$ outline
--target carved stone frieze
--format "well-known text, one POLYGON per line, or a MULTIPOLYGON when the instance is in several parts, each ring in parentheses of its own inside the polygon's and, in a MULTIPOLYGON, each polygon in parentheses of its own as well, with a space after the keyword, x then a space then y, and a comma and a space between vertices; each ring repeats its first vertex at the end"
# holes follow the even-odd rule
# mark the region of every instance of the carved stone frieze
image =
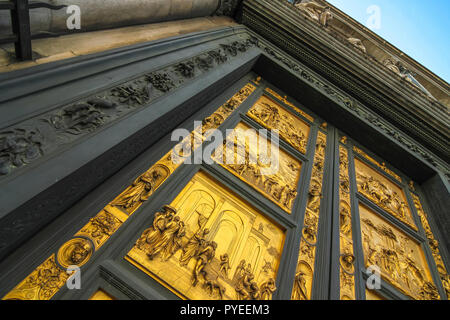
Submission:
POLYGON ((209 51, 171 66, 144 75, 78 101, 38 116, 0 131, 0 179, 42 157, 49 157, 63 146, 73 142, 88 134, 99 130, 107 124, 120 119, 139 108, 149 105, 156 99, 205 73, 246 51, 255 44, 250 38, 229 43, 222 43, 217 49, 209 51))

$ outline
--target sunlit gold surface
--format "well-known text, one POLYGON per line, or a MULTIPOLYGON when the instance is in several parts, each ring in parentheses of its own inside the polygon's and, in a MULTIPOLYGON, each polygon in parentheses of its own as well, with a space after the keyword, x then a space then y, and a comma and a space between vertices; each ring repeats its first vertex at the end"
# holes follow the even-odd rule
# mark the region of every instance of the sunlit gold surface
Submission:
POLYGON ((353 147, 353 150, 360 155, 387 173, 392 176, 398 181, 401 183, 402 181, 401 177, 399 176, 394 172, 386 167, 385 163, 380 163, 371 157, 366 153, 360 149, 356 147, 353 147))
POLYGON ((271 147, 271 143, 257 133, 255 129, 249 131, 250 127, 243 123, 239 123, 233 132, 233 135, 239 138, 234 140, 234 144, 218 146, 212 158, 223 167, 260 192, 266 197, 284 209, 286 212, 291 213, 293 204, 297 194, 297 189, 301 168, 301 163, 286 152, 281 149, 273 155, 278 158, 278 169, 273 174, 267 175, 262 174, 261 169, 271 167, 262 163, 266 160, 261 159, 260 149, 258 151, 258 143, 251 143, 260 139, 265 140, 269 150, 271 147), (228 164, 230 159, 236 163, 243 163, 241 164, 228 164), (245 145, 240 144, 244 141, 245 145))
MULTIPOLYGON (((183 162, 173 162, 171 149, 167 154, 148 170, 140 176, 127 188, 95 216, 70 240, 60 248, 58 257, 62 265, 67 265, 74 250, 74 261, 81 265, 87 263, 90 258, 121 226, 161 185, 183 162), (85 243, 81 246, 74 246, 72 242, 80 236, 87 237, 94 243, 94 249, 85 243)), ((30 300, 49 299, 64 285, 65 281, 59 281, 57 277, 63 277, 59 271, 66 275, 65 271, 60 269, 55 263, 55 255, 53 254, 34 271, 2 299, 7 299, 11 297, 30 300), (24 285, 27 289, 24 294, 24 285), (54 269, 48 269, 54 265, 54 269)), ((255 86, 249 83, 240 90, 214 113, 203 120, 202 127, 196 129, 187 137, 173 148, 176 152, 187 141, 195 140, 190 151, 194 150, 211 134, 206 130, 218 128, 255 90, 255 86)), ((184 154, 186 158, 190 154, 184 154)))
POLYGON ((291 300, 311 300, 312 285, 316 252, 318 226, 322 194, 323 178, 325 159, 325 150, 327 142, 327 136, 319 131, 316 146, 311 181, 309 189, 308 200, 304 221, 295 277, 291 300))
POLYGON ((370 290, 366 289, 366 300, 386 300, 386 299, 377 293, 373 290, 370 290))
POLYGON ((182 298, 189 299, 270 299, 275 288, 275 283, 285 236, 283 230, 234 194, 204 173, 198 172, 170 205, 163 208, 161 212, 156 213, 153 225, 143 233, 126 257, 128 261, 158 280, 182 298))
POLYGON ((314 122, 314 118, 300 109, 299 108, 289 101, 288 101, 286 96, 284 97, 283 97, 271 89, 270 88, 266 88, 266 92, 267 92, 273 95, 273 96, 281 101, 290 107, 298 113, 300 114, 311 122, 314 122))
POLYGON ((382 278, 393 285, 407 295, 415 299, 421 299, 430 300, 439 299, 439 295, 431 277, 428 265, 422 248, 417 242, 400 230, 389 223, 365 206, 360 205, 359 209, 361 222, 362 241, 366 268, 373 265, 380 268, 382 278))
POLYGON ((89 300, 116 300, 115 298, 104 291, 100 289, 101 290, 96 291, 89 300))
POLYGON ((347 148, 340 146, 339 150, 340 154, 339 159, 339 210, 340 246, 340 296, 341 300, 355 300, 355 272, 356 272, 354 264, 355 260, 353 245, 352 228, 352 210, 350 196, 349 162, 347 148))
POLYGON ((249 111, 248 115, 258 123, 271 130, 278 130, 280 137, 299 151, 305 154, 309 135, 310 128, 309 125, 296 116, 291 113, 272 100, 265 96, 262 96, 249 111))
POLYGON ((438 241, 435 238, 429 224, 427 215, 424 210, 420 201, 419 197, 415 194, 411 192, 414 202, 415 206, 421 221, 421 223, 425 231, 428 242, 430 248, 435 262, 445 291, 446 291, 447 299, 450 299, 450 277, 440 254, 439 245, 438 241))
POLYGON ((368 198, 383 209, 401 221, 405 223, 414 229, 418 230, 414 223, 410 209, 403 190, 396 184, 361 161, 355 158, 356 175, 358 188, 358 191, 368 198))

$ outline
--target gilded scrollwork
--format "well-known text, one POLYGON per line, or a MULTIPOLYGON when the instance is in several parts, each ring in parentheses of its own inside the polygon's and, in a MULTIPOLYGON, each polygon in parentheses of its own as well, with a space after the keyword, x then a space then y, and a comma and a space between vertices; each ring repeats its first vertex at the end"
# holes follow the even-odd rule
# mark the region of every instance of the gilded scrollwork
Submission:
MULTIPOLYGON (((172 161, 172 149, 154 165, 135 180, 132 184, 95 216, 76 234, 74 238, 65 243, 59 250, 61 261, 72 262, 77 265, 85 264, 96 251, 100 247, 116 232, 132 213, 138 209, 181 164, 172 161), (91 240, 94 245, 81 244, 75 249, 72 242, 79 242, 80 237, 85 237, 91 240), (69 251, 71 257, 67 258, 69 251)), ((46 271, 42 267, 55 260, 55 255, 53 255, 27 277, 7 295, 3 299, 19 294, 23 283, 30 283, 38 270, 42 279, 41 283, 52 283, 52 291, 45 289, 46 294, 30 294, 19 296, 25 299, 49 299, 63 286, 65 282, 54 281, 54 277, 51 272, 46 271)), ((218 128, 255 90, 255 86, 249 83, 242 88, 213 114, 221 116, 208 125, 212 129, 218 128)), ((179 239, 172 239, 170 250, 165 251, 165 257, 171 257, 179 244, 179 239)), ((188 139, 200 133, 202 141, 210 133, 202 132, 201 128, 196 128, 188 139)), ((91 106, 101 104, 102 108, 114 107, 105 102, 90 100, 91 106)), ((185 141, 185 139, 173 148, 179 148, 185 141)), ((193 144, 192 150, 199 144, 193 144)), ((33 141, 39 142, 35 138, 33 141)), ((9 142, 8 146, 13 144, 9 142)), ((33 148, 29 149, 34 152, 33 148)))
POLYGON ((446 267, 440 253, 439 248, 439 243, 435 238, 428 221, 428 216, 424 210, 419 197, 415 194, 411 193, 414 203, 417 212, 420 218, 421 223, 425 231, 428 242, 430 248, 440 276, 442 284, 447 296, 447 299, 450 299, 450 276, 447 271, 446 267))
POLYGON ((308 198, 302 231, 302 235, 300 243, 300 247, 295 279, 291 299, 294 300, 311 300, 312 284, 316 251, 318 226, 322 194, 323 176, 324 172, 325 154, 327 139, 327 135, 319 131, 316 143, 315 153, 312 171, 312 176, 308 194, 308 198))
POLYGON ((248 112, 249 116, 263 126, 271 130, 278 130, 280 137, 299 151, 305 154, 308 140, 309 131, 310 129, 308 125, 300 119, 287 111, 279 105, 270 99, 264 96, 262 96, 248 112))
POLYGON ((403 191, 400 187, 359 160, 355 159, 357 185, 358 187, 358 191, 386 211, 415 230, 418 230, 414 223, 410 209, 403 191))
POLYGON ((199 172, 170 205, 164 206, 162 210, 156 213, 151 226, 144 231, 128 254, 125 259, 146 273, 164 284, 180 297, 192 299, 218 299, 263 300, 271 298, 276 289, 275 281, 285 232, 204 173, 199 172))
POLYGON ((429 268, 422 247, 414 240, 394 226, 384 220, 371 210, 364 206, 360 205, 359 210, 360 211, 362 240, 366 267, 372 266, 376 266, 380 269, 382 278, 413 299, 423 299, 428 300, 439 299, 439 294, 436 287, 433 282, 429 268))
POLYGON ((355 268, 354 264, 356 259, 353 253, 353 242, 352 221, 350 191, 349 166, 348 150, 343 146, 339 146, 339 213, 340 245, 340 296, 341 300, 355 300, 355 268))

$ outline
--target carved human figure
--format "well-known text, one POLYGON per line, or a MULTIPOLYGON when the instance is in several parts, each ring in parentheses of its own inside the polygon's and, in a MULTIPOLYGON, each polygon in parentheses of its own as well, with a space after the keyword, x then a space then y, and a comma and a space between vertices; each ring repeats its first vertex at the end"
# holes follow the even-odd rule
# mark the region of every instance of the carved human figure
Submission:
POLYGON ((182 239, 185 235, 185 226, 184 222, 180 220, 175 217, 176 220, 175 220, 178 225, 173 235, 167 244, 164 249, 163 255, 163 259, 166 261, 170 259, 181 247, 181 243, 182 239))
POLYGON ((206 280, 204 286, 209 292, 209 293, 212 297, 216 291, 220 299, 223 300, 226 290, 226 288, 221 285, 217 280, 206 280))
POLYGON ((206 229, 201 229, 191 238, 183 249, 182 256, 181 254, 180 261, 180 265, 183 266, 187 266, 187 265, 192 258, 196 256, 199 252, 199 251, 204 244, 206 240, 206 237, 209 233, 209 229, 204 228, 206 229))
POLYGON ((205 266, 212 261, 212 260, 215 256, 215 251, 217 247, 217 243, 213 241, 209 241, 211 242, 207 242, 204 248, 200 250, 200 251, 197 258, 196 264, 193 271, 193 276, 192 285, 196 287, 201 275, 206 281, 206 273, 204 270, 205 266))
POLYGON ((340 227, 341 231, 344 235, 348 235, 350 233, 351 229, 351 216, 349 211, 348 208, 344 207, 342 207, 340 211, 340 227))
POLYGON ((227 253, 226 253, 220 256, 220 272, 223 272, 228 278, 228 270, 231 269, 229 262, 229 257, 227 253))
POLYGON ((313 211, 316 212, 320 207, 320 202, 322 194, 320 190, 320 185, 316 184, 314 184, 310 190, 309 193, 309 197, 308 208, 313 211))
POLYGON ((84 242, 82 243, 77 242, 71 252, 69 258, 70 262, 74 265, 78 265, 82 263, 86 258, 92 250, 91 246, 87 243, 84 242))
POLYGON ((162 173, 158 170, 152 170, 146 172, 135 180, 132 185, 127 188, 119 197, 112 202, 112 205, 120 207, 127 209, 133 208, 137 204, 147 200, 152 193, 155 185, 158 180, 162 177, 162 173))
POLYGON ((306 274, 301 271, 300 271, 296 273, 295 278, 293 293, 293 300, 308 300, 307 290, 306 285, 306 281, 304 277, 305 275, 306 274))

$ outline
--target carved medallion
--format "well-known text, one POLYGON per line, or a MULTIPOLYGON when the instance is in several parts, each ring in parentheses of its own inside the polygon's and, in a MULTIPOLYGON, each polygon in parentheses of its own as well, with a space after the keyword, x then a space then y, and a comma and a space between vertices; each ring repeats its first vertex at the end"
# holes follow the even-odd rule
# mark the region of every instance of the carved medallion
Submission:
POLYGON ((92 255, 94 251, 92 243, 88 240, 81 238, 74 238, 65 243, 58 251, 57 256, 58 261, 62 266, 66 268, 73 265, 80 267, 85 264, 89 260, 92 255))
POLYGON ((285 236, 283 230, 241 199, 200 171, 193 178, 170 205, 165 206, 155 214, 152 224, 142 234, 128 254, 125 259, 166 286, 180 297, 190 299, 213 299, 252 300, 271 299, 276 287, 275 283, 285 236))

